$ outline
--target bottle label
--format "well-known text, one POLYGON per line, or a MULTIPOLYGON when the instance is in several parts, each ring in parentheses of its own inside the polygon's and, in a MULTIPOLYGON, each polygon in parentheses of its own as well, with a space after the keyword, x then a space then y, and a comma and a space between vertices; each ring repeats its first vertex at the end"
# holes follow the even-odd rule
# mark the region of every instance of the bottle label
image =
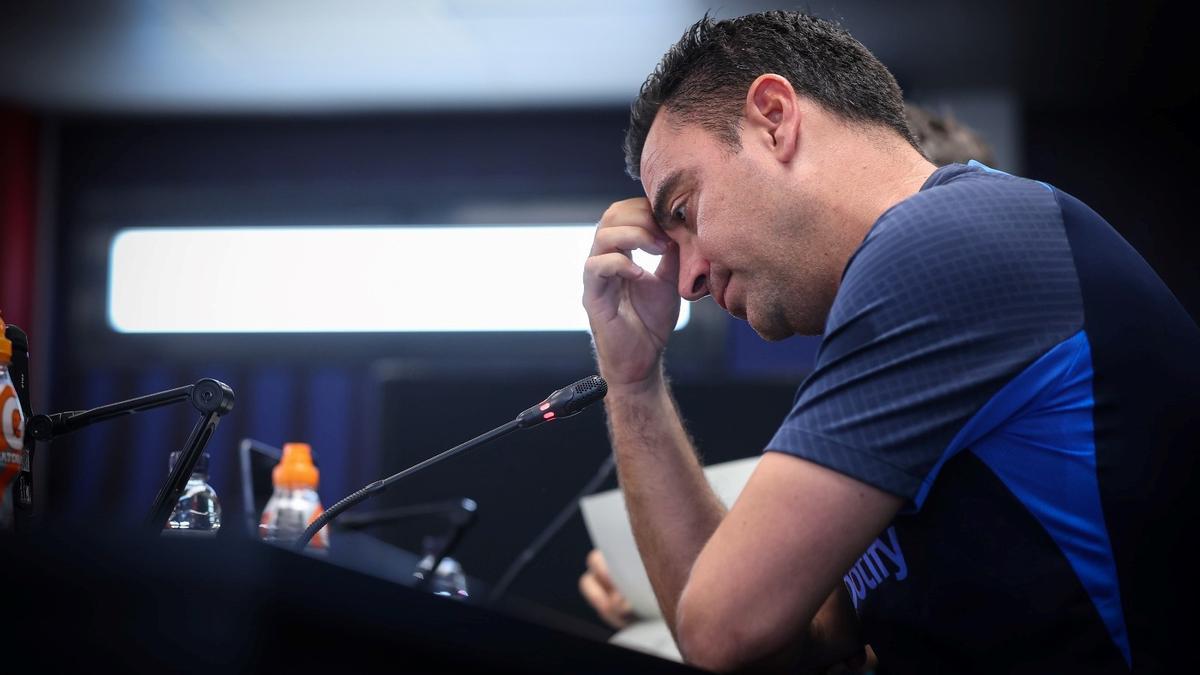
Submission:
POLYGON ((6 368, 0 368, 0 530, 12 530, 14 526, 14 516, 13 512, 15 496, 14 492, 15 480, 20 473, 25 459, 24 445, 25 421, 17 393, 6 368))
MULTIPOLYGON (((314 492, 310 492, 307 498, 288 491, 277 491, 265 508, 259 524, 259 536, 265 540, 279 542, 295 542, 318 517, 323 513, 323 509, 314 492)), ((329 545, 327 527, 322 527, 309 542, 308 549, 327 549, 329 545)))
POLYGON ((277 536, 282 539, 287 541, 291 541, 298 538, 304 531, 306 526, 304 512, 292 509, 284 509, 279 511, 275 524, 277 531, 277 536))

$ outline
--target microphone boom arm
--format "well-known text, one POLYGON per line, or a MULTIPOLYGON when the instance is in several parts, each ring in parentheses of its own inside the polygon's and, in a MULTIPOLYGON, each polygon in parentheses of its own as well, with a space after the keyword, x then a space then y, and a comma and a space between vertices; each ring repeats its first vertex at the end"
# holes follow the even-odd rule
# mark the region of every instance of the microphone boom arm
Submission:
POLYGON ((201 415, 188 437, 181 455, 157 495, 145 522, 147 530, 156 534, 160 533, 171 513, 208 441, 217 426, 220 417, 232 410, 235 398, 233 390, 227 385, 211 378, 204 378, 192 384, 86 410, 36 415, 28 423, 29 434, 37 441, 47 441, 102 421, 173 404, 188 401, 201 415))
POLYGON ((347 496, 325 511, 310 524, 294 545, 295 550, 302 552, 317 532, 339 514, 372 496, 387 489, 393 483, 444 459, 518 430, 532 427, 554 420, 573 416, 588 406, 602 399, 607 394, 607 384, 599 375, 592 375, 553 392, 542 402, 525 410, 511 421, 382 480, 376 481, 347 496))
POLYGON ((372 483, 344 498, 326 510, 311 523, 295 543, 294 548, 298 551, 303 551, 316 533, 338 515, 377 493, 385 491, 390 485, 407 476, 449 457, 515 431, 520 428, 516 419, 432 457, 387 478, 372 483))

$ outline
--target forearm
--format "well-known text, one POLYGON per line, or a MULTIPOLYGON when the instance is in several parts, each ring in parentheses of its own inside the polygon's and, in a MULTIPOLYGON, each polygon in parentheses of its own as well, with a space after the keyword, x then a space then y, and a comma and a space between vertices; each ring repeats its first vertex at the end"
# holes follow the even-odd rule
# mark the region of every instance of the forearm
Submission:
POLYGON ((675 623, 677 642, 686 661, 714 671, 781 668, 791 672, 816 666, 820 669, 862 651, 857 616, 842 582, 844 572, 894 516, 902 500, 819 465, 780 453, 766 452, 729 513, 723 519, 691 568, 687 585, 677 607, 675 623))
POLYGON ((664 617, 674 631, 677 605, 697 556, 724 516, 725 509, 708 484, 663 377, 660 373, 641 385, 612 388, 605 400, 612 443, 617 460, 618 472, 636 542, 664 617))
POLYGON ((798 630, 774 649, 763 652, 754 645, 744 642, 747 623, 744 617, 725 623, 720 635, 706 635, 697 644, 686 623, 696 617, 694 607, 688 608, 687 589, 679 611, 677 643, 686 662, 717 672, 736 671, 740 673, 812 673, 839 672, 859 672, 859 665, 867 660, 857 617, 841 583, 826 599, 808 626, 798 630))

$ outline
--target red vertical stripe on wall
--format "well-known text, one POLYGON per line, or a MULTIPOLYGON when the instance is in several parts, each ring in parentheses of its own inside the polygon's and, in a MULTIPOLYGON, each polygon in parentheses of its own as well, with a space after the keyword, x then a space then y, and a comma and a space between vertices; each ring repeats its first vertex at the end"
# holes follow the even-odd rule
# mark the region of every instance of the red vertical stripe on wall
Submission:
POLYGON ((28 332, 33 326, 33 290, 36 216, 37 212, 37 123, 33 116, 16 110, 0 109, 0 310, 6 322, 17 324, 28 332))

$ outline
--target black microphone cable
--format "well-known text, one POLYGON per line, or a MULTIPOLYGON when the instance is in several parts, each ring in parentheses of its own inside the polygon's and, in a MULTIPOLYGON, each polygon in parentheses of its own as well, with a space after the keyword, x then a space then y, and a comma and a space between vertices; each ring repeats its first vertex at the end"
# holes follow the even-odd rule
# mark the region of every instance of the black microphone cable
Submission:
POLYGON ((610 452, 595 474, 573 499, 569 502, 529 545, 518 555, 493 587, 488 598, 488 605, 494 605, 517 577, 580 508, 580 500, 593 493, 608 477, 615 467, 614 455, 610 452))
POLYGON ((295 543, 296 550, 302 551, 317 532, 339 514, 370 497, 383 491, 396 482, 427 467, 466 450, 471 449, 517 430, 574 415, 593 403, 602 399, 607 394, 607 384, 599 375, 592 375, 553 392, 542 402, 525 410, 513 420, 389 477, 372 483, 339 501, 313 521, 295 543))

